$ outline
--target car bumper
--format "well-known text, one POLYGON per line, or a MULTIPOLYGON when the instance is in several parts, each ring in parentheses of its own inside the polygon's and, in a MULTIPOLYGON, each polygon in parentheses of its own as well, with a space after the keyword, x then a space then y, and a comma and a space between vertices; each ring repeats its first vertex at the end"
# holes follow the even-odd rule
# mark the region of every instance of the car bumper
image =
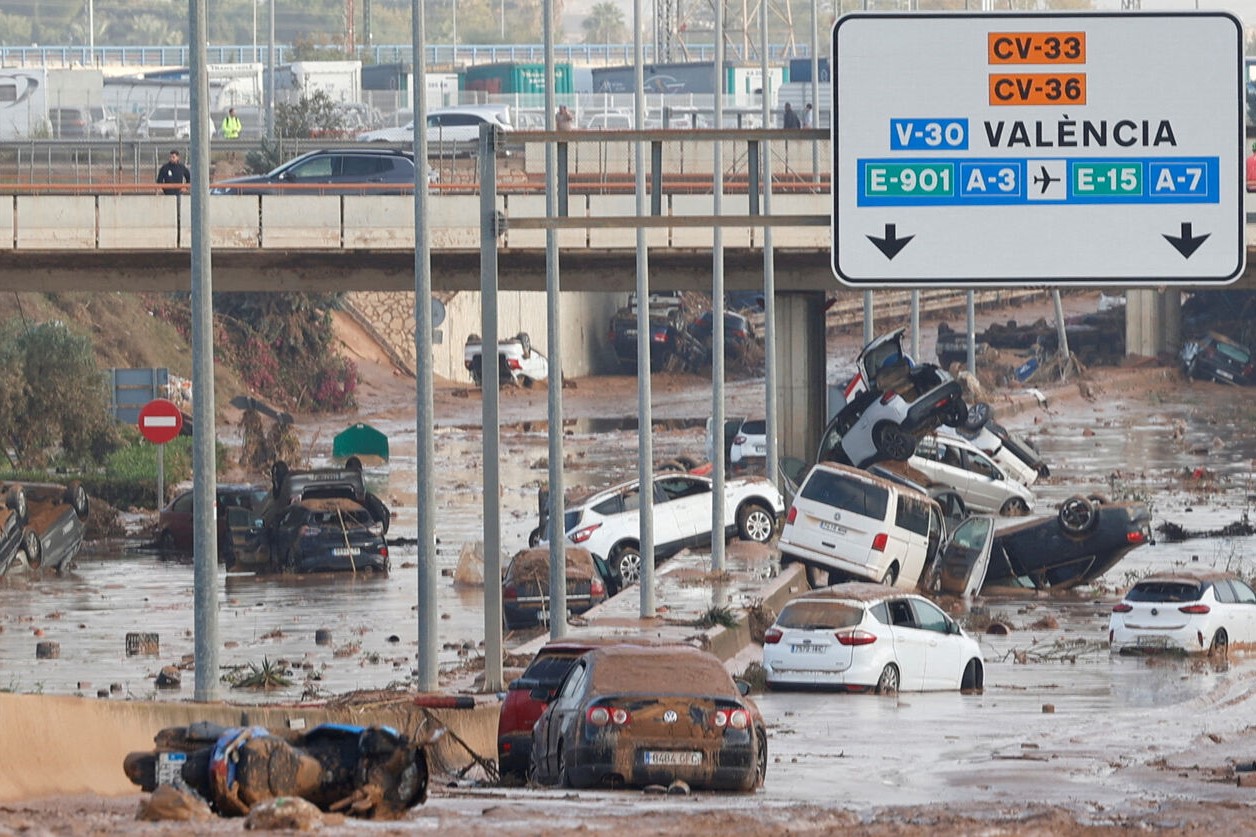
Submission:
POLYGON ((692 787, 719 790, 739 790, 747 788, 753 780, 755 769, 755 753, 751 737, 747 732, 744 743, 722 743, 719 747, 700 746, 698 742, 669 741, 665 742, 631 742, 616 748, 595 743, 576 748, 572 762, 567 768, 568 777, 573 787, 590 787, 602 784, 613 778, 631 786, 667 785, 680 779, 692 787), (702 752, 701 764, 654 766, 645 764, 645 753, 659 750, 690 750, 702 752))
POLYGON ((1110 632, 1111 637, 1110 652, 1128 655, 1153 654, 1198 654, 1207 652, 1212 631, 1202 631, 1198 626, 1185 626, 1181 628, 1167 630, 1112 628, 1110 632))
POLYGON ((840 571, 862 579, 879 582, 889 567, 889 562, 884 566, 863 564, 827 553, 823 553, 782 540, 777 543, 782 555, 782 563, 787 563, 791 560, 827 569, 840 571))
POLYGON ((365 552, 351 558, 323 552, 302 555, 296 565, 295 572, 300 573, 349 572, 361 573, 366 572, 374 572, 387 573, 390 568, 389 556, 365 552))
POLYGON ((500 736, 498 740, 498 754, 499 774, 504 775, 511 774, 522 777, 526 777, 529 767, 531 751, 531 732, 517 733, 500 736))

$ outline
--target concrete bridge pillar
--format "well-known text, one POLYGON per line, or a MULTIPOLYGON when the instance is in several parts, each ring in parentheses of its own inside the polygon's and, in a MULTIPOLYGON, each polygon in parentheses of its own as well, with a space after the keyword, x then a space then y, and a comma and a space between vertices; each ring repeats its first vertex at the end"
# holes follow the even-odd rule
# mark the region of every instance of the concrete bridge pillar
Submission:
POLYGON ((1126 355, 1155 357, 1163 353, 1176 353, 1181 347, 1181 292, 1176 289, 1161 290, 1131 290, 1126 292, 1126 355))
POLYGON ((826 363, 825 294, 821 292, 778 292, 775 298, 775 317, 777 333, 778 429, 778 456, 791 457, 810 463, 814 455, 826 422, 826 363))

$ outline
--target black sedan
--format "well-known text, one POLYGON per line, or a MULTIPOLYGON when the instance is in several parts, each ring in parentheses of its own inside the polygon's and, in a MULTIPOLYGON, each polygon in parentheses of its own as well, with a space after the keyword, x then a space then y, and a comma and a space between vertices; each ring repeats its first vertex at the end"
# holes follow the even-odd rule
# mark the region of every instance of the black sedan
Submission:
POLYGON ((390 559, 381 524, 364 506, 351 499, 334 497, 304 499, 291 503, 261 534, 268 560, 265 569, 273 572, 294 573, 347 572, 353 573, 372 572, 388 573, 390 567, 390 559))
MULTIPOLYGON (((522 550, 512 558, 502 581, 503 616, 506 628, 512 630, 534 628, 547 623, 550 604, 550 565, 549 546, 522 550)), ((606 561, 579 547, 566 547, 567 612, 573 615, 579 615, 618 593, 622 583, 622 577, 606 561)))
POLYGON ((1141 503, 1105 503, 1101 498, 1076 495, 1063 502, 1056 515, 1010 520, 977 514, 960 524, 941 555, 937 569, 938 585, 943 592, 966 596, 993 587, 1068 588, 1097 579, 1139 546, 1153 543, 1148 509, 1141 503))
POLYGON ((649 647, 618 645, 589 650, 572 666, 554 698, 533 727, 531 766, 538 783, 577 787, 668 784, 680 779, 694 787, 751 791, 763 783, 768 763, 766 729, 758 710, 713 654, 690 646, 649 647))
POLYGON ((1181 355, 1187 375, 1192 378, 1226 384, 1247 386, 1256 383, 1256 365, 1248 348, 1220 334, 1210 333, 1196 341, 1190 342, 1183 347, 1181 355))

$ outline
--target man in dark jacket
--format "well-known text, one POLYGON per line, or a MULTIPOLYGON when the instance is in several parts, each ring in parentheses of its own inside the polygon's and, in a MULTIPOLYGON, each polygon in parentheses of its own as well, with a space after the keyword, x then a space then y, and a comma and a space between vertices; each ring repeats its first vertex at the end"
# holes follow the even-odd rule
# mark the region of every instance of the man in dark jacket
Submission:
MULTIPOLYGON (((168 161, 159 169, 156 179, 156 183, 171 184, 179 184, 190 183, 190 170, 180 162, 179 152, 171 149, 168 161)), ((177 185, 171 188, 166 188, 162 191, 168 195, 178 195, 182 190, 182 185, 177 185)))
POLYGON ((786 102, 784 107, 782 128, 787 129, 799 129, 801 125, 798 115, 792 108, 790 103, 786 102))

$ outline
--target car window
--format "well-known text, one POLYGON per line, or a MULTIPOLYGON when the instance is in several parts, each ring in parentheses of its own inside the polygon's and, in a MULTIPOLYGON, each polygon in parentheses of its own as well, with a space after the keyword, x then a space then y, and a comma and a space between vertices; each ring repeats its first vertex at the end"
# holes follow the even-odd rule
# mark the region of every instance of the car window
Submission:
POLYGON ((301 522, 305 510, 298 506, 294 506, 286 510, 281 516, 277 524, 278 527, 289 527, 294 526, 301 522))
POLYGON ((742 423, 741 432, 747 435, 766 435, 766 420, 756 420, 748 419, 742 423))
POLYGON ((368 527, 374 522, 365 509, 348 510, 340 509, 325 509, 311 514, 309 522, 312 525, 332 527, 337 529, 343 527, 347 529, 368 527))
POLYGON ((867 483, 821 469, 813 471, 800 493, 806 499, 857 514, 883 520, 888 509, 889 491, 883 486, 867 483))
POLYGON ((898 499, 896 518, 896 525, 909 531, 921 535, 927 535, 930 527, 930 504, 921 498, 899 494, 898 499))
POLYGON ((1236 603, 1237 599, 1233 591, 1229 582, 1225 580, 1219 580, 1213 583, 1214 596, 1219 603, 1236 603))
POLYGON ((347 177, 369 177, 391 169, 388 158, 373 156, 355 156, 351 155, 341 158, 341 175, 347 177))
POLYGON ((294 180, 309 180, 317 178, 325 178, 333 176, 333 166, 334 158, 327 156, 320 156, 297 164, 290 168, 287 173, 288 178, 294 180))
POLYGON ((572 697, 578 695, 582 690, 587 677, 587 663, 580 661, 575 664, 564 681, 561 691, 561 697, 572 697))
POLYGON ((1242 581, 1237 579, 1232 579, 1230 583, 1235 592, 1237 601, 1243 604, 1256 604, 1256 594, 1249 585, 1242 581))
POLYGON ((819 601, 796 601, 786 605, 777 619, 777 623, 779 627, 803 630, 830 630, 856 626, 862 621, 863 609, 846 603, 819 601))
POLYGON ((910 603, 906 600, 892 600, 887 603, 888 611, 890 619, 890 624, 900 627, 917 627, 915 616, 910 603))
POLYGON ((178 513, 191 513, 193 505, 194 494, 188 493, 178 497, 171 506, 171 510, 178 513))
POLYGON ((967 470, 973 472, 990 479, 994 479, 998 477, 998 471, 992 462, 983 455, 972 452, 965 452, 966 466, 967 470))
POLYGON ((633 511, 639 509, 639 493, 636 485, 618 494, 612 496, 592 507, 593 512, 606 516, 620 514, 626 511, 633 511))
POLYGON ((557 653, 550 653, 542 652, 534 659, 524 672, 523 677, 534 680, 540 685, 550 688, 556 687, 566 676, 582 652, 576 651, 557 653))
POLYGON ((1202 594, 1201 584, 1189 582, 1163 581, 1145 581, 1137 583, 1126 595, 1126 601, 1151 602, 1191 602, 1198 601, 1202 594))
POLYGON ((691 496, 695 496, 710 492, 710 486, 705 481, 682 477, 673 477, 660 480, 656 482, 662 493, 664 502, 691 496))
POLYGON ((915 613, 918 628, 941 633, 948 633, 949 627, 949 620, 943 611, 931 603, 923 600, 910 600, 915 613))
POLYGON ((869 611, 874 618, 882 624, 887 625, 891 624, 888 606, 886 602, 881 602, 869 609, 869 611))

